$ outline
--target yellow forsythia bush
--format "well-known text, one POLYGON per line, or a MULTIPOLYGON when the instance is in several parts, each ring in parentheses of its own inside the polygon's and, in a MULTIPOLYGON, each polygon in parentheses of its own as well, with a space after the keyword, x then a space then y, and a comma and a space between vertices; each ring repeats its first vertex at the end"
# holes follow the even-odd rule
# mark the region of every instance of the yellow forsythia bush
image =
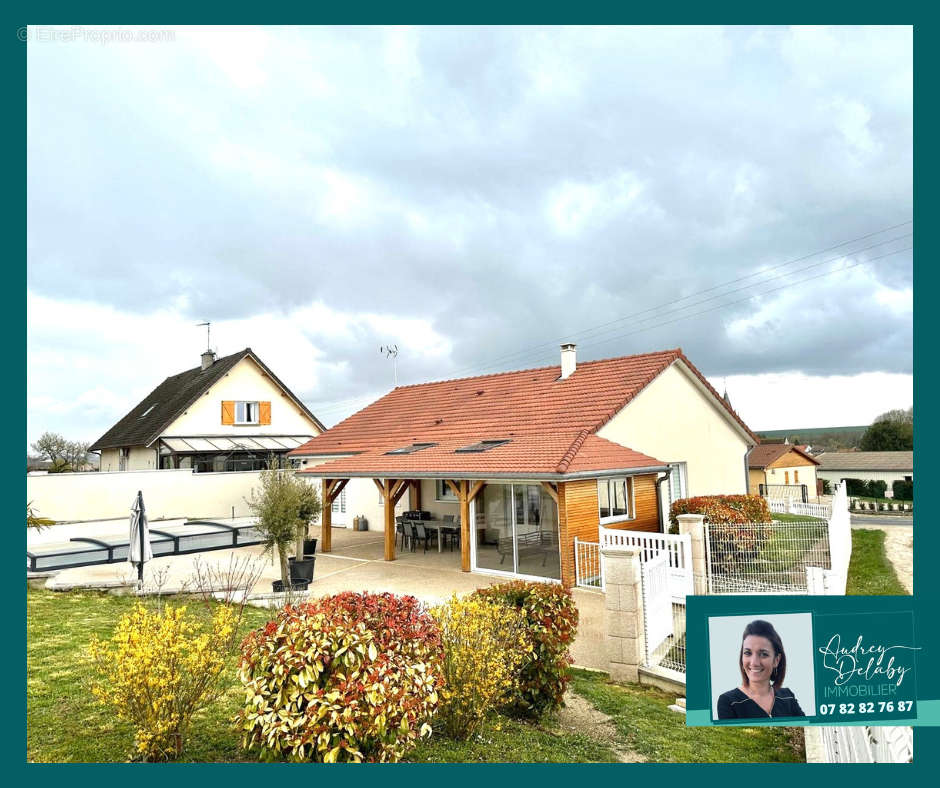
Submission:
POLYGON ((435 722, 452 739, 466 739, 473 735, 490 712, 501 706, 513 689, 519 668, 532 650, 525 633, 524 615, 521 610, 475 597, 460 599, 455 596, 447 603, 431 611, 440 628, 443 651, 443 668, 445 684, 435 722))
POLYGON ((99 674, 92 691, 99 701, 113 708, 118 717, 136 726, 135 743, 139 756, 146 761, 172 760, 181 754, 189 724, 194 714, 216 699, 225 690, 219 679, 233 645, 238 615, 230 606, 222 605, 216 608, 209 623, 188 614, 186 605, 175 607, 168 605, 161 611, 151 611, 138 603, 131 612, 122 616, 110 641, 93 638, 89 651, 99 674))

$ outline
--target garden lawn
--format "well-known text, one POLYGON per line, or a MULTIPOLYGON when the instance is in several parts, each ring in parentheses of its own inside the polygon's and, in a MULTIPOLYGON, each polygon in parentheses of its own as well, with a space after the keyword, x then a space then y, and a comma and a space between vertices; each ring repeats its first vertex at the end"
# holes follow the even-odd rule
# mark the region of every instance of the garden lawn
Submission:
POLYGON ((772 513, 771 517, 773 521, 782 522, 812 522, 825 523, 826 521, 822 519, 809 516, 787 513, 772 513))
POLYGON ((621 685, 608 682, 591 673, 576 670, 572 689, 611 718, 616 727, 621 744, 652 762, 723 763, 740 762, 805 762, 802 728, 686 727, 684 715, 669 710, 667 706, 675 701, 675 696, 640 684, 621 685))
POLYGON ((868 530, 855 528, 852 532, 852 551, 848 571, 846 595, 906 595, 907 591, 898 579, 893 567, 886 556, 884 544, 885 532, 879 529, 868 530))
MULTIPOLYGON (((116 720, 110 710, 95 701, 89 690, 94 671, 86 656, 90 636, 109 637, 119 617, 133 607, 134 597, 94 592, 57 593, 27 586, 27 760, 33 762, 122 762, 133 754, 133 729, 129 724, 116 720)), ((801 737, 791 729, 686 729, 683 716, 667 710, 674 697, 647 687, 613 685, 602 675, 578 671, 572 689, 614 718, 621 748, 633 750, 652 761, 737 762, 802 760, 801 737)), ((407 760, 417 762, 587 762, 618 760, 607 742, 596 740, 587 734, 559 728, 551 718, 535 725, 494 716, 471 741, 458 743, 436 735, 408 754, 407 760)), ((245 753, 231 721, 244 699, 233 658, 226 674, 231 680, 226 694, 195 718, 189 733, 183 760, 199 762, 256 761, 255 753, 245 753)), ((245 608, 244 632, 265 623, 272 614, 264 609, 245 608)), ((191 600, 190 609, 201 608, 201 601, 191 600)))

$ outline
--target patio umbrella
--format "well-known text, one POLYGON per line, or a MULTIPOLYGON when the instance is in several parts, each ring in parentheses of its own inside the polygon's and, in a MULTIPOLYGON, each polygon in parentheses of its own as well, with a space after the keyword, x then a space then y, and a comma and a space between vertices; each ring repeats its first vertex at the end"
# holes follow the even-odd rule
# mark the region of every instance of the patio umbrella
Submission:
POLYGON ((128 560, 132 565, 136 565, 138 570, 138 590, 142 589, 144 562, 154 559, 150 543, 149 527, 142 494, 140 490, 131 509, 128 560))

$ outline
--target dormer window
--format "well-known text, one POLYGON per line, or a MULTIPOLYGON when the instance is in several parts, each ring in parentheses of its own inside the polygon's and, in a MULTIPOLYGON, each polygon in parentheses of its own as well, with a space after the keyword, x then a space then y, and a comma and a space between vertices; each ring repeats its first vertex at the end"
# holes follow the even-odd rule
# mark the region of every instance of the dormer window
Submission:
POLYGON ((415 443, 408 446, 396 449, 386 452, 387 455, 403 455, 412 454, 427 448, 433 447, 439 445, 436 443, 415 443))
POLYGON ((505 444, 509 443, 510 439, 501 439, 497 440, 485 440, 455 450, 455 453, 481 453, 505 444))
POLYGON ((259 402, 255 401, 236 401, 235 406, 235 424, 258 424, 260 412, 259 402))

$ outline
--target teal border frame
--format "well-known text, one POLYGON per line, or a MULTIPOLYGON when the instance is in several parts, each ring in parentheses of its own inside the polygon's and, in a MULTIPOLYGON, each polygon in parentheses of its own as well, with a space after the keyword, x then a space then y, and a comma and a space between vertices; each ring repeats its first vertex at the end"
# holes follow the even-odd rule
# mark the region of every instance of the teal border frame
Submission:
MULTIPOLYGON (((411 22, 463 24, 515 23, 564 24, 590 23, 691 24, 729 23, 735 18, 751 23, 784 24, 783 16, 804 22, 914 25, 915 112, 914 232, 924 264, 916 265, 914 358, 923 364, 914 381, 915 399, 930 406, 935 391, 933 297, 937 281, 936 242, 931 233, 917 233, 916 219, 934 219, 937 200, 931 181, 936 172, 935 80, 929 77, 937 43, 936 29, 926 4, 791 3, 784 9, 737 3, 706 7, 699 4, 673 8, 617 6, 597 3, 576 6, 542 5, 523 10, 487 2, 466 9, 414 4, 398 6, 367 4, 347 9, 296 4, 202 7, 170 1, 157 7, 99 4, 92 7, 42 1, 8 8, 0 44, 8 110, 5 124, 4 237, 8 245, 3 315, 9 360, 27 382, 25 285, 26 281, 26 48, 16 37, 16 30, 25 24, 48 22, 206 24, 224 17, 231 24, 263 23, 266 17, 276 23, 339 24, 373 24, 411 22)), ((579 775, 572 769, 591 769, 590 777, 700 779, 741 779, 740 770, 787 771, 791 777, 810 778, 800 765, 768 764, 725 764, 702 769, 690 764, 636 764, 624 765, 568 766, 502 764, 498 765, 419 765, 347 767, 330 777, 353 786, 373 784, 376 779, 413 781, 419 773, 428 779, 479 780, 485 768, 487 778, 498 783, 518 780, 525 769, 529 779, 559 784, 579 775)), ((174 781, 183 785, 223 775, 229 780, 258 779, 261 768, 277 770, 264 773, 283 780, 289 768, 330 768, 240 764, 193 764, 143 769, 133 765, 26 765, 23 747, 14 746, 17 719, 11 716, 8 734, 2 739, 8 777, 42 785, 65 779, 106 784, 111 780, 130 778, 142 785, 165 783, 172 768, 174 781)), ((940 628, 935 624, 940 604, 940 580, 931 560, 940 550, 940 532, 926 519, 915 529, 915 628, 932 670, 922 671, 921 696, 936 697, 940 676, 940 628)), ((940 729, 915 728, 914 764, 903 771, 907 779, 930 781, 940 760, 940 729)), ((8 524, 19 521, 24 484, 19 449, 14 446, 3 457, 3 491, 8 524)), ((936 444, 938 412, 929 407, 919 411, 915 456, 920 472, 934 478, 940 464, 934 453, 917 448, 936 444)), ((894 778, 894 774, 865 766, 812 765, 813 777, 850 779, 857 785, 894 778)), ((3 655, 11 702, 25 683, 24 651, 10 648, 3 655)), ((26 388, 6 387, 1 394, 9 412, 24 412, 26 388)), ((14 590, 13 554, 7 552, 5 581, 10 601, 21 597, 14 590)), ((325 775, 293 772, 295 778, 317 779, 325 775)), ((25 641, 25 627, 10 639, 25 641)), ((26 438, 25 421, 18 434, 26 438)))

